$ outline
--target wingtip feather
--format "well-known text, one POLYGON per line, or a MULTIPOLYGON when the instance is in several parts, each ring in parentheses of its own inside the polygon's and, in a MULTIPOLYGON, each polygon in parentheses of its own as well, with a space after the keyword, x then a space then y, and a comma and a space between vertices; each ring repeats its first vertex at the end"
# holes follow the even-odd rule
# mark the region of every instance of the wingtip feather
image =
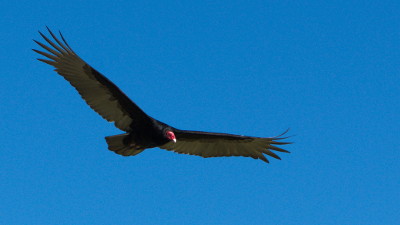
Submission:
POLYGON ((258 158, 265 162, 269 164, 270 163, 268 159, 267 159, 263 154, 261 158, 261 156, 258 158))

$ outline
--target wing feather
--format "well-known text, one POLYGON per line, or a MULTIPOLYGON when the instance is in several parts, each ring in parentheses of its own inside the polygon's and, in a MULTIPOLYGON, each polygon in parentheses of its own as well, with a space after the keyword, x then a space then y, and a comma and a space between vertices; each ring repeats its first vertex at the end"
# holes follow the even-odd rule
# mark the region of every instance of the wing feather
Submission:
POLYGON ((140 123, 151 119, 133 102, 114 84, 104 76, 98 72, 84 61, 76 54, 65 40, 60 32, 61 41, 47 28, 54 41, 51 40, 42 33, 38 32, 51 47, 34 40, 40 46, 49 52, 34 50, 48 59, 37 59, 43 62, 55 67, 55 71, 66 79, 78 92, 91 108, 108 121, 115 122, 115 126, 120 129, 127 132, 131 131, 131 125, 140 123))
POLYGON ((270 150, 289 153, 287 150, 274 146, 275 145, 280 145, 291 144, 291 142, 280 142, 279 140, 285 139, 287 137, 280 137, 284 134, 275 137, 265 138, 235 135, 219 133, 213 133, 194 131, 174 130, 174 132, 177 139, 177 143, 170 142, 160 147, 160 148, 179 153, 200 156, 206 158, 211 157, 234 156, 239 156, 250 157, 256 159, 260 159, 268 163, 268 159, 263 154, 270 156, 277 159, 281 158, 270 150))

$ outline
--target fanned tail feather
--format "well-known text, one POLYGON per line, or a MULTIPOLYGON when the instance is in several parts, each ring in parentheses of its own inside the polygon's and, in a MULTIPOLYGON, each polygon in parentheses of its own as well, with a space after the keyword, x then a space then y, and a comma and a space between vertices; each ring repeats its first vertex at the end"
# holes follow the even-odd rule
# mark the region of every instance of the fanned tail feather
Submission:
POLYGON ((112 136, 109 136, 105 137, 106 141, 108 145, 108 149, 116 153, 117 154, 125 156, 133 156, 138 154, 145 150, 144 149, 137 146, 131 145, 127 143, 126 143, 125 139, 126 137, 127 139, 128 135, 126 132, 125 134, 121 134, 112 136))

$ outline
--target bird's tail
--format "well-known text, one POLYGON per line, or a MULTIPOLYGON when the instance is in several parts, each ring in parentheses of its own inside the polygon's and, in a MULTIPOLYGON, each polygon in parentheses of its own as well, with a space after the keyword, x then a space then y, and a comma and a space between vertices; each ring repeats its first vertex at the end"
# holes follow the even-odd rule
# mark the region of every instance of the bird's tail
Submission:
POLYGON ((140 153, 144 150, 128 143, 124 140, 129 136, 126 132, 125 134, 121 134, 112 136, 109 136, 105 137, 106 141, 108 145, 108 149, 118 154, 125 156, 132 156, 136 155, 140 153))

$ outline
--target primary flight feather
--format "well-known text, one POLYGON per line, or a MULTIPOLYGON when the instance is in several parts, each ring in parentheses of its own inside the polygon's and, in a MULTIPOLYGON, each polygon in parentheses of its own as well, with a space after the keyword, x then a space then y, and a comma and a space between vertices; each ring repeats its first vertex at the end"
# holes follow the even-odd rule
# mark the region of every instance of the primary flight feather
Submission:
POLYGON ((110 122, 114 122, 115 126, 126 133, 112 136, 105 137, 109 150, 124 156, 130 156, 135 155, 148 148, 152 148, 157 147, 179 153, 201 156, 205 158, 209 157, 232 156, 241 156, 254 158, 269 162, 265 154, 280 160, 280 157, 270 150, 289 153, 288 151, 276 146, 290 144, 290 142, 282 142, 281 140, 286 138, 280 136, 264 138, 229 134, 182 130, 172 127, 149 116, 132 101, 114 84, 108 79, 80 58, 72 49, 60 33, 61 40, 55 36, 51 30, 47 28, 52 40, 39 32, 48 45, 46 45, 34 40, 40 46, 48 52, 32 49, 36 52, 48 58, 46 59, 37 59, 54 67, 56 72, 62 76, 75 88, 90 107, 105 119, 110 122))

